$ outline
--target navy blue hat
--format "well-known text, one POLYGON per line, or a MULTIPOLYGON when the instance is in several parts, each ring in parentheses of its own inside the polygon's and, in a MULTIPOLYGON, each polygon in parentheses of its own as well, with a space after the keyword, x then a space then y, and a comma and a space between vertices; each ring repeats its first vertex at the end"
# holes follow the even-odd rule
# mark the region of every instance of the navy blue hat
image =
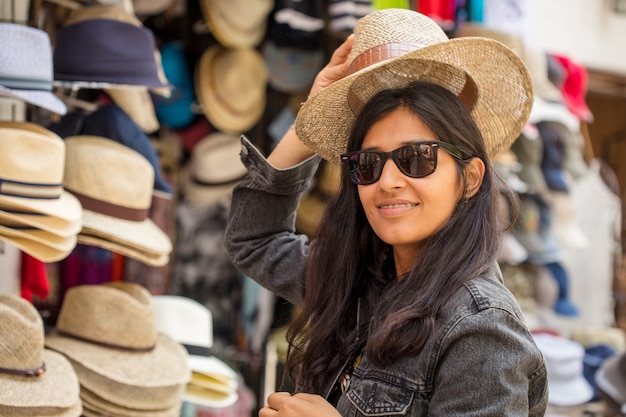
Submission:
POLYGON ((56 34, 53 54, 54 70, 54 79, 56 84, 86 82, 119 85, 134 85, 150 87, 169 87, 159 79, 154 37, 152 30, 128 23, 111 19, 92 19, 71 24, 60 29, 56 34))
POLYGON ((548 188, 554 191, 569 192, 567 172, 565 168, 565 153, 566 149, 565 138, 562 131, 558 126, 560 122, 544 121, 536 123, 536 125, 543 143, 543 158, 541 164, 542 169, 548 188))
POLYGON ((76 112, 67 113, 57 124, 50 126, 50 130, 56 133, 63 138, 78 135, 88 135, 104 137, 120 143, 136 151, 146 158, 153 167, 155 172, 154 183, 154 190, 163 193, 168 197, 172 195, 172 188, 163 176, 158 155, 148 136, 141 129, 117 104, 110 104, 101 107, 93 113, 86 115, 76 112))
POLYGON ((268 31, 269 37, 278 47, 295 47, 303 49, 317 49, 321 47, 322 37, 323 30, 325 26, 324 15, 324 2, 320 0, 303 1, 295 0, 276 0, 274 8, 269 22, 268 31))

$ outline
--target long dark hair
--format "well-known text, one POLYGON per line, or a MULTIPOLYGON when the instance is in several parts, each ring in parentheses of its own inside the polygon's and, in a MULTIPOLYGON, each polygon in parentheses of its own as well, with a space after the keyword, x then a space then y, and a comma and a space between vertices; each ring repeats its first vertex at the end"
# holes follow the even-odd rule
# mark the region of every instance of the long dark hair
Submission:
MULTIPOLYGON (((405 107, 415 112, 439 139, 456 145, 469 157, 477 157, 485 161, 486 168, 483 181, 477 193, 469 199, 461 199, 448 223, 424 243, 410 273, 399 281, 396 276, 391 246, 385 243, 374 233, 367 220, 358 196, 357 186, 349 182, 347 171, 343 170, 340 191, 329 203, 312 242, 308 262, 304 305, 292 322, 287 335, 290 346, 288 354, 288 369, 291 377, 302 390, 320 393, 330 376, 363 348, 368 359, 378 366, 384 366, 403 356, 416 353, 421 349, 432 332, 436 316, 448 298, 466 282, 488 269, 497 259, 503 225, 497 214, 497 188, 481 134, 469 111, 454 94, 439 85, 418 81, 404 88, 385 90, 375 96, 366 104, 354 123, 347 147, 347 151, 359 149, 368 130, 379 120, 399 107, 405 107), (361 315, 357 325, 357 310, 361 315)), ((459 180, 465 186, 464 167, 467 161, 457 161, 459 180)))

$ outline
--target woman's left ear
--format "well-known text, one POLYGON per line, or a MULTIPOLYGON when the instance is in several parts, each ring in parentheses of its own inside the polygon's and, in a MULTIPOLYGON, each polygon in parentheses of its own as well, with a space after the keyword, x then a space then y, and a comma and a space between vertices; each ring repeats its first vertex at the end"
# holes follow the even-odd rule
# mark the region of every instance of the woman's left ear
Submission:
POLYGON ((466 181, 466 188, 464 194, 464 199, 468 199, 474 196, 478 191, 482 183, 484 177, 485 169, 485 164, 480 158, 474 157, 469 162, 465 167, 466 181))

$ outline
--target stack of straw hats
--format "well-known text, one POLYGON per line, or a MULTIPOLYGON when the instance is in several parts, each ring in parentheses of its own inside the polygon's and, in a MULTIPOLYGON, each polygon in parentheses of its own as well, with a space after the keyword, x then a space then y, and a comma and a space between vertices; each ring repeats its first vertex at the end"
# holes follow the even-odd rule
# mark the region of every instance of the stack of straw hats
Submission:
POLYGON ((76 246, 78 233, 82 225, 82 214, 80 202, 63 188, 64 169, 66 158, 66 149, 64 141, 56 134, 36 124, 28 122, 0 122, 0 211, 0 240, 7 241, 32 256, 44 262, 54 262, 66 258, 76 246))
POLYGON ((168 263, 172 245, 170 238, 149 216, 151 206, 155 173, 153 167, 147 159, 138 152, 113 140, 99 136, 79 135, 65 138, 67 159, 64 181, 65 188, 77 197, 82 204, 83 226, 78 236, 79 243, 100 247, 129 257, 151 266, 162 266, 168 263))
POLYGON ((78 377, 84 416, 114 415, 120 417, 176 417, 180 415, 183 393, 190 376, 185 348, 166 335, 156 330, 151 295, 146 288, 132 282, 111 282, 103 285, 83 285, 72 287, 67 291, 58 317, 55 333, 46 336, 45 343, 48 348, 63 354, 69 359, 78 377))
POLYGON ((153 296, 153 304, 155 316, 156 327, 158 331, 168 335, 185 346, 189 354, 189 366, 192 372, 191 380, 187 384, 183 398, 186 402, 203 407, 216 408, 224 408, 232 405, 238 400, 238 377, 235 371, 211 353, 211 349, 213 345, 212 320, 212 315, 209 309, 195 300, 186 297, 174 295, 153 296))
POLYGON ((7 417, 31 416, 36 417, 77 417, 81 415, 82 405, 79 395, 79 384, 77 376, 69 361, 62 355, 44 347, 44 326, 40 315, 33 305, 19 296, 0 294, 0 415, 7 417))

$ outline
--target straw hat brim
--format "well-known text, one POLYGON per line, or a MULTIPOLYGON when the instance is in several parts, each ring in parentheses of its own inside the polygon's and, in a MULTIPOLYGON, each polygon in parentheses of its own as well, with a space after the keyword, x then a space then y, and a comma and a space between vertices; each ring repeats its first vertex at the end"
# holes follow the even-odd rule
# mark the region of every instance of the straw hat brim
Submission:
MULTIPOLYGON (((7 241, 33 257, 45 263, 56 262, 65 259, 72 252, 73 248, 62 250, 41 243, 28 238, 3 235, 0 232, 0 240, 7 241)), ((66 238, 75 246, 77 242, 76 236, 66 238)))
POLYGON ((63 237, 38 229, 18 229, 1 225, 0 226, 0 236, 12 238, 18 237, 16 238, 26 239, 62 251, 72 251, 76 244, 76 236, 63 237))
POLYGON ((13 407, 5 407, 0 405, 0 416, 27 417, 78 417, 82 416, 83 408, 81 399, 77 399, 76 403, 69 408, 51 407, 21 407, 17 408, 13 407))
POLYGON ((79 201, 67 191, 63 190, 58 199, 38 199, 0 195, 0 207, 5 203, 19 209, 35 212, 49 216, 58 218, 67 222, 74 223, 80 223, 82 215, 82 207, 79 201))
POLYGON ((28 226, 35 227, 53 234, 63 237, 69 237, 80 232, 82 226, 82 222, 69 222, 59 218, 40 214, 35 212, 24 211, 17 208, 8 206, 5 204, 0 203, 0 223, 5 226, 9 227, 14 226, 28 226))
POLYGON ((45 109, 60 115, 65 115, 67 112, 67 108, 61 99, 50 91, 19 90, 14 90, 1 86, 0 87, 0 96, 15 98, 22 100, 26 102, 45 109))
POLYGON ((180 412, 181 404, 176 406, 161 410, 139 410, 126 407, 122 405, 113 403, 102 398, 96 394, 82 386, 80 393, 81 399, 86 407, 101 414, 130 417, 145 417, 148 415, 152 417, 180 417, 180 412))
POLYGON ((43 360, 46 365, 46 372, 41 377, 27 377, 15 375, 3 374, 0 378, 0 407, 30 408, 59 408, 59 416, 70 416, 75 417, 81 413, 72 413, 72 410, 76 411, 76 404, 80 405, 79 396, 79 380, 70 363, 63 355, 48 349, 43 349, 43 360))
POLYGON ((147 218, 142 221, 132 221, 110 216, 95 212, 91 210, 83 209, 83 231, 87 234, 101 237, 115 242, 119 242, 126 246, 130 247, 142 252, 146 252, 156 256, 168 254, 172 251, 172 242, 165 232, 151 219, 147 218))
POLYGON ((183 346, 164 334, 158 333, 154 349, 147 351, 135 351, 106 347, 80 340, 55 334, 47 335, 45 342, 47 347, 65 355, 73 362, 78 363, 93 372, 117 383, 138 387, 153 388, 174 386, 180 384, 186 384, 190 378, 190 373, 187 363, 188 355, 183 346))
POLYGON ((364 103, 381 90, 405 85, 414 80, 430 81, 443 86, 458 95, 463 89, 467 76, 474 82, 477 88, 476 100, 471 112, 485 140, 486 148, 490 157, 509 147, 522 130, 529 116, 533 99, 533 89, 532 80, 524 63, 518 55, 501 43, 492 39, 472 37, 447 40, 367 67, 333 83, 305 102, 296 117, 296 131, 300 139, 326 160, 339 164, 341 154, 346 151, 347 137, 356 118, 348 104, 348 92, 355 94, 364 103))
POLYGON ((121 243, 112 241, 104 238, 83 233, 79 233, 77 237, 77 241, 82 244, 99 247, 139 261, 147 265, 155 267, 160 267, 166 265, 170 259, 169 254, 154 255, 132 248, 121 243))
POLYGON ((143 132, 152 133, 159 129, 160 124, 157 118, 155 108, 147 88, 135 89, 127 89, 112 88, 104 90, 118 106, 127 113, 132 120, 138 125, 143 132))
POLYGON ((192 385, 188 385, 182 398, 187 402, 202 406, 214 408, 221 408, 228 407, 236 403, 239 397, 237 392, 226 393, 205 389, 201 387, 197 387, 192 385))
POLYGON ((246 9, 242 10, 229 2, 222 1, 222 7, 220 7, 220 2, 213 0, 199 0, 202 13, 207 23, 215 37, 223 46, 230 48, 253 48, 260 44, 265 34, 267 26, 267 16, 270 12, 274 2, 265 0, 261 1, 239 1, 238 3, 244 5, 246 9))
POLYGON ((238 386, 238 378, 236 372, 229 367, 222 361, 215 357, 204 357, 193 355, 189 355, 188 361, 190 369, 194 372, 201 374, 207 375, 217 380, 221 384, 232 390, 236 390, 238 386))

